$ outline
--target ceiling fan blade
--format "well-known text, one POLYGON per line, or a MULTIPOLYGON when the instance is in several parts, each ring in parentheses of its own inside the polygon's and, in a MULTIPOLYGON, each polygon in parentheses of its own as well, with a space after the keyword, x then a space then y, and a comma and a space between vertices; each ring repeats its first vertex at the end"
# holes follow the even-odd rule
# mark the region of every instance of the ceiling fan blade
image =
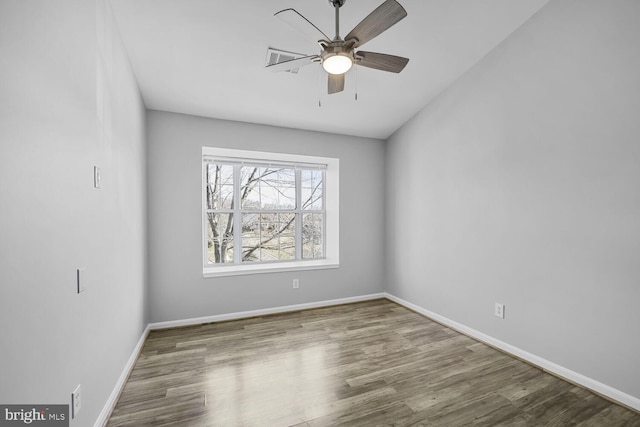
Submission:
POLYGON ((353 38, 357 39, 355 46, 361 46, 388 29, 407 16, 406 10, 395 0, 387 0, 372 12, 357 25, 345 38, 346 41, 353 38))
POLYGON ((314 62, 319 59, 319 55, 312 55, 285 61, 281 62, 271 65, 264 67, 268 70, 275 72, 282 71, 286 71, 308 65, 314 62))
POLYGON ((356 54, 356 64, 362 66, 379 70, 397 73, 402 71, 409 61, 408 58, 385 54, 372 52, 358 51, 356 54))
POLYGON ((341 74, 337 75, 331 74, 328 73, 328 94, 332 94, 340 92, 344 90, 345 78, 345 74, 341 74))
POLYGON ((274 15, 298 31, 310 37, 315 41, 325 40, 330 41, 331 39, 322 31, 310 21, 294 9, 288 8, 278 12, 274 15))

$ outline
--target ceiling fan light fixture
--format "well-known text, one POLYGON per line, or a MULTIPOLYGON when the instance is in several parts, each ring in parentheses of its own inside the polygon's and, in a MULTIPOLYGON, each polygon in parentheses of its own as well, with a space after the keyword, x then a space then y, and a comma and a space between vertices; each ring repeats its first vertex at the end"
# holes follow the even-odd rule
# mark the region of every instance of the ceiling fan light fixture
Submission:
POLYGON ((325 71, 330 74, 338 75, 343 74, 349 71, 353 65, 353 59, 347 55, 341 54, 334 54, 332 55, 327 55, 323 60, 322 65, 325 71))
POLYGON ((407 16, 406 10, 395 0, 386 0, 353 28, 344 38, 340 36, 340 26, 339 11, 347 0, 328 0, 335 10, 335 35, 332 39, 306 18, 294 9, 290 8, 279 11, 275 15, 293 27, 306 34, 310 34, 321 47, 321 52, 316 55, 303 56, 297 59, 275 63, 266 66, 272 71, 289 71, 304 65, 320 62, 327 73, 328 93, 332 94, 344 91, 345 75, 354 65, 390 72, 398 73, 404 69, 410 59, 402 57, 380 53, 359 50, 363 45, 387 30, 407 16))

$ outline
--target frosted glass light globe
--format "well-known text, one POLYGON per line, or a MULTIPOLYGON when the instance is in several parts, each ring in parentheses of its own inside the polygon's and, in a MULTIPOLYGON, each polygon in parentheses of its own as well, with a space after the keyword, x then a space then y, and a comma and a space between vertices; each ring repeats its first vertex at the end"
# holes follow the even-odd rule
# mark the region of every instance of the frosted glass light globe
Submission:
POLYGON ((353 64, 352 59, 348 56, 336 54, 325 58, 322 63, 322 65, 326 72, 331 74, 338 75, 343 74, 350 70, 353 64))

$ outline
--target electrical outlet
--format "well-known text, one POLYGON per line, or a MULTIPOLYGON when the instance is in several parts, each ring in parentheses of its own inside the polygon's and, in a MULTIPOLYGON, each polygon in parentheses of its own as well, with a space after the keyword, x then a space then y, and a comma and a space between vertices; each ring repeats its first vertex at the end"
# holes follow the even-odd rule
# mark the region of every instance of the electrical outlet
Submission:
POLYGON ((504 319, 505 315, 505 307, 504 305, 499 303, 495 303, 495 309, 494 313, 496 317, 498 317, 504 319))
POLYGON ((74 391, 73 392, 71 397, 72 399, 71 410, 72 414, 72 420, 76 417, 79 412, 81 408, 81 385, 78 385, 74 391))
POLYGON ((298 289, 299 287, 299 279, 293 279, 293 287, 294 289, 298 289))

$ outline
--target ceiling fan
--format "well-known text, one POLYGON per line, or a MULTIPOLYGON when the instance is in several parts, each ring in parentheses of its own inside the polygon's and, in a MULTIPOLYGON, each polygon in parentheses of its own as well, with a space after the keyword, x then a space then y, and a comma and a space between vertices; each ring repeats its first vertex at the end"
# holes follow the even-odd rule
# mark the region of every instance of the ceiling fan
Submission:
POLYGON ((266 66, 270 71, 287 71, 314 63, 320 63, 328 75, 328 94, 344 91, 345 74, 353 65, 357 65, 384 71, 398 73, 402 71, 408 62, 408 58, 379 53, 355 50, 363 45, 388 29, 407 16, 405 9, 395 0, 387 0, 361 21, 344 39, 340 36, 339 27, 339 10, 345 4, 346 0, 328 0, 335 10, 335 37, 332 39, 296 10, 289 8, 278 12, 274 15, 301 32, 312 37, 318 42, 322 49, 320 55, 310 55, 266 66))

